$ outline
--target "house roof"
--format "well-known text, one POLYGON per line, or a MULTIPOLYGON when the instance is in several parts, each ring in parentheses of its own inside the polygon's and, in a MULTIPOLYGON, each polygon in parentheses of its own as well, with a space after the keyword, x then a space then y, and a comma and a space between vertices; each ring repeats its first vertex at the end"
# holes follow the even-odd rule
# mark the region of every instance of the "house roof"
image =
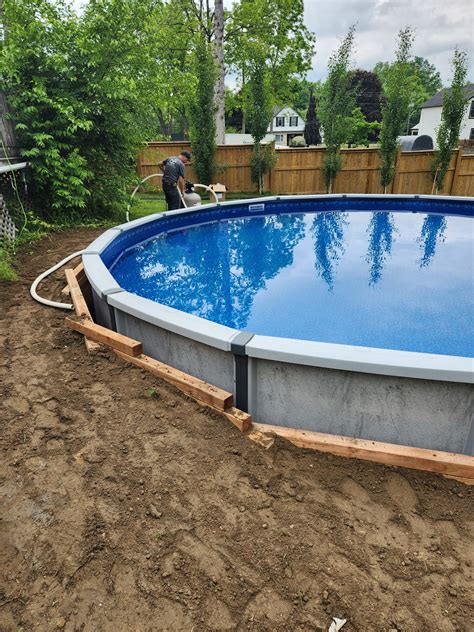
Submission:
POLYGON ((300 114, 301 113, 292 106, 288 105, 275 105, 272 110, 272 118, 273 118, 279 114, 283 109, 288 108, 295 112, 297 114, 304 120, 304 117, 300 114))
POLYGON ((287 106, 282 106, 276 105, 274 106, 273 107, 272 114, 272 118, 273 118, 285 107, 287 106))
MULTIPOLYGON (((422 104, 421 108, 440 107, 443 105, 443 100, 445 92, 451 92, 451 89, 443 89, 422 104)), ((474 84, 468 84, 463 88, 463 92, 467 99, 474 97, 474 84)))

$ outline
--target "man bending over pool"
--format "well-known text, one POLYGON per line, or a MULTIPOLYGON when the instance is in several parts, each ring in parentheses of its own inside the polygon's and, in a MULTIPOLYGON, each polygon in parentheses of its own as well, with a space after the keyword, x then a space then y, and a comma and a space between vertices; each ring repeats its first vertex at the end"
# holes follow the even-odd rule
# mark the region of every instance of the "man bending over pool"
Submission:
POLYGON ((171 157, 160 162, 158 166, 163 172, 162 183, 162 187, 165 194, 168 210, 174 210, 181 208, 181 197, 179 191, 184 194, 185 174, 184 165, 191 160, 191 154, 187 151, 182 151, 179 156, 171 157))

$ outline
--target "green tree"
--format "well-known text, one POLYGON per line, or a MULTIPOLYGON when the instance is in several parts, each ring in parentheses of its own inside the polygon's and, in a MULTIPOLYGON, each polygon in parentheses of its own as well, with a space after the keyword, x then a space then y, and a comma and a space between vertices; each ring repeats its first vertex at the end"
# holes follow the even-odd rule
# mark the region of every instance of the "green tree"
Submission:
MULTIPOLYGON (((315 42, 314 34, 308 30, 304 23, 304 0, 243 0, 239 3, 234 3, 227 19, 225 49, 226 65, 239 76, 243 93, 251 72, 253 49, 258 45, 264 56, 267 68, 269 85, 274 103, 293 103, 291 99, 294 86, 294 80, 310 70, 315 42)), ((304 108, 307 102, 307 97, 302 107, 304 108)))
MULTIPOLYGON (((440 75, 433 64, 423 57, 417 56, 414 59, 407 62, 407 74, 409 78, 407 82, 407 89, 409 93, 409 107, 404 132, 408 135, 411 128, 419 121, 422 104, 436 93, 442 88, 442 83, 440 75)), ((393 65, 387 62, 379 62, 374 66, 374 71, 381 80, 384 91, 393 65)))
POLYGON ((85 158, 79 150, 75 136, 81 131, 86 132, 91 129, 92 123, 88 105, 80 101, 79 94, 70 91, 70 81, 58 81, 57 77, 71 72, 66 63, 66 51, 72 50, 77 33, 77 27, 74 16, 67 7, 42 1, 22 0, 6 0, 4 7, 4 18, 8 28, 8 37, 3 43, 0 61, 0 75, 7 99, 16 123, 18 141, 23 154, 30 161, 29 180, 30 192, 40 208, 44 208, 45 214, 55 214, 66 208, 80 209, 85 207, 89 192, 86 183, 91 174, 85 158))
POLYGON ((322 81, 311 82, 304 78, 294 77, 291 81, 289 87, 288 96, 285 102, 298 112, 304 112, 307 110, 311 94, 314 94, 317 103, 319 100, 322 88, 322 81))
POLYGON ((377 121, 369 122, 362 111, 360 107, 356 106, 352 112, 351 121, 351 127, 348 145, 351 146, 363 146, 368 147, 373 138, 377 138, 381 128, 381 124, 377 121))
POLYGON ((437 131, 437 142, 438 148, 435 152, 432 164, 433 192, 437 193, 442 188, 452 155, 459 144, 459 137, 461 124, 468 102, 463 90, 467 73, 467 64, 466 53, 456 49, 452 60, 453 78, 450 90, 445 91, 441 116, 441 123, 437 131))
POLYGON ((88 134, 78 138, 88 166, 93 174, 87 185, 90 191, 89 207, 96 214, 121 212, 128 198, 130 188, 136 177, 136 157, 138 149, 156 134, 157 109, 164 93, 165 71, 157 54, 157 43, 162 36, 162 4, 155 0, 136 0, 132 2, 121 0, 89 0, 84 12, 78 23, 78 34, 73 52, 81 99, 89 105, 92 119, 92 127, 88 134))
POLYGON ((215 152, 216 148, 215 127, 215 113, 214 90, 216 70, 211 47, 204 35, 199 34, 195 54, 195 61, 194 70, 197 80, 196 90, 194 96, 189 105, 189 115, 190 137, 194 156, 194 166, 200 183, 208 185, 211 183, 215 169, 215 152))
POLYGON ((380 151, 382 164, 381 169, 381 183, 386 193, 388 185, 393 181, 395 160, 398 149, 398 136, 402 134, 409 110, 410 96, 410 83, 409 62, 413 37, 413 33, 409 26, 398 33, 398 46, 396 52, 396 60, 388 70, 384 86, 385 99, 382 109, 382 124, 380 136, 380 151))
POLYGON ((121 0, 90 0, 80 17, 62 0, 5 0, 5 14, 9 35, 2 45, 0 61, 0 77, 13 113, 23 154, 30 162, 29 185, 37 210, 44 216, 58 220, 67 216, 109 214, 123 209, 128 189, 135 178, 136 153, 140 145, 151 137, 156 127, 156 106, 161 84, 160 66, 155 47, 160 30, 161 4, 154 0, 137 0, 132 3, 121 0))
POLYGON ((316 99, 312 91, 310 92, 309 103, 306 117, 306 121, 304 131, 304 138, 307 145, 317 145, 321 143, 320 125, 316 115, 316 99))
MULTIPOLYGON (((360 110, 367 124, 380 123, 382 116, 381 110, 383 99, 381 82, 379 78, 375 73, 358 69, 351 73, 351 87, 354 92, 357 106, 360 110)), ((371 132, 367 127, 368 139, 372 142, 378 141, 378 136, 379 126, 374 124, 371 132)), ((362 131, 359 120, 355 126, 357 130, 362 131)))
POLYGON ((331 192, 334 179, 342 166, 340 151, 341 145, 349 141, 352 127, 352 114, 355 104, 354 96, 350 88, 350 76, 348 68, 353 47, 355 31, 355 26, 351 26, 339 49, 331 55, 328 65, 328 78, 323 87, 320 105, 320 118, 326 150, 323 162, 323 171, 327 193, 331 192))
POLYGON ((272 112, 270 96, 269 81, 264 55, 259 48, 255 47, 253 51, 252 62, 250 69, 249 89, 245 105, 245 112, 250 132, 254 141, 253 153, 250 164, 252 181, 257 184, 259 193, 263 192, 263 177, 271 168, 274 162, 273 148, 269 145, 262 147, 261 142, 266 135, 272 112))

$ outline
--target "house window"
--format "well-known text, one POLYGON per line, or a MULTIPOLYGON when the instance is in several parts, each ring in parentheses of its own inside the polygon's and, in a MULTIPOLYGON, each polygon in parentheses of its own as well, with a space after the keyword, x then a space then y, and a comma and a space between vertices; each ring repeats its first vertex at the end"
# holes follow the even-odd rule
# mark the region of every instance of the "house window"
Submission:
POLYGON ((474 100, 472 100, 470 105, 469 118, 474 118, 474 100))
POLYGON ((474 128, 471 128, 470 133, 469 140, 474 140, 474 128))
POLYGON ((275 141, 278 142, 283 142, 283 134, 275 134, 275 141))
POLYGON ((298 125, 298 116, 290 116, 289 119, 289 126, 292 127, 297 127, 298 125))
POLYGON ((285 123, 285 117, 283 116, 277 116, 276 119, 275 123, 275 127, 284 127, 285 123))

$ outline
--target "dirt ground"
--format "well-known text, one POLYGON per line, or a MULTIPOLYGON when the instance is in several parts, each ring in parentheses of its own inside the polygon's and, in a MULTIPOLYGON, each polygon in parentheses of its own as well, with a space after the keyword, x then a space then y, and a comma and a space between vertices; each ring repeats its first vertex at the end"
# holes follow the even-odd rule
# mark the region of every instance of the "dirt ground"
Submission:
MULTIPOLYGON (((28 288, 35 276, 67 254, 87 245, 98 231, 76 231, 54 235, 25 250, 19 260, 20 282, 1 284, 1 389, 0 630, 5 631, 200 631, 221 630, 283 631, 327 631, 333 616, 348 619, 343 631, 469 631, 474 629, 473 583, 474 488, 434 475, 387 467, 297 449, 279 439, 268 451, 250 441, 220 415, 212 413, 150 376, 106 353, 88 357, 81 336, 63 327, 64 312, 39 305, 29 297, 28 288)), ((39 291, 57 299, 65 279, 57 272, 39 291)))

